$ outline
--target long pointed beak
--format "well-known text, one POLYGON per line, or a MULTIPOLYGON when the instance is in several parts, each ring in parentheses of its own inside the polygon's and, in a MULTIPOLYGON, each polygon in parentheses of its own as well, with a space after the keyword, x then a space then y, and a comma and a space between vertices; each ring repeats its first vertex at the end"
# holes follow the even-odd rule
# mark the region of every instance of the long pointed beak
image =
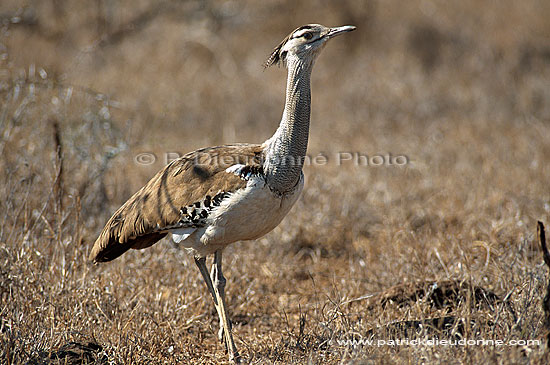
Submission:
POLYGON ((327 38, 331 38, 346 32, 354 31, 356 28, 355 26, 351 25, 347 25, 345 26, 330 28, 329 32, 326 35, 327 38))

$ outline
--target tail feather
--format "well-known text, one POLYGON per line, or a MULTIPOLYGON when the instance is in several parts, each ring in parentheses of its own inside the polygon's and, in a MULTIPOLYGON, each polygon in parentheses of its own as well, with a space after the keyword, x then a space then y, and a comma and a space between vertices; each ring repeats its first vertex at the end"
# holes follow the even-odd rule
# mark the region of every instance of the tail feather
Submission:
POLYGON ((116 259, 130 249, 143 249, 149 247, 161 239, 166 236, 167 232, 159 232, 154 228, 156 224, 152 223, 146 216, 143 211, 143 207, 139 203, 143 189, 138 192, 116 211, 106 224, 103 230, 93 245, 89 258, 92 262, 106 262, 116 259))

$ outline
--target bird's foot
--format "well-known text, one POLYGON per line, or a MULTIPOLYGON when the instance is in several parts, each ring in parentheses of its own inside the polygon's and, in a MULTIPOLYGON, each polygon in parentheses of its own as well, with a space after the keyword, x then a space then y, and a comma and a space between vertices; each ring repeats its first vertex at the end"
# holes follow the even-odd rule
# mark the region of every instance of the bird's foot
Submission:
POLYGON ((236 351, 234 352, 229 354, 229 361, 233 363, 240 364, 241 364, 245 363, 244 359, 239 355, 238 351, 236 351))
MULTIPOLYGON (((220 342, 224 344, 225 350, 228 355, 229 359, 231 363, 241 364, 246 362, 239 354, 233 343, 233 339, 227 339, 225 336, 225 332, 224 327, 222 323, 220 323, 220 328, 218 332, 218 337, 220 342), (230 341, 230 343, 227 342, 230 341)), ((231 321, 229 321, 230 332, 233 327, 231 321)))

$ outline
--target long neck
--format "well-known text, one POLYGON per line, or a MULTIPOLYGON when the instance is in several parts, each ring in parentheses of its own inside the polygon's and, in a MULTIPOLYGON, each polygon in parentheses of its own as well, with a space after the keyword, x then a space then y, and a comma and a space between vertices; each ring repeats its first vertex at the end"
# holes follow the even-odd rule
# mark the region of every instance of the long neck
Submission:
POLYGON ((309 130, 311 96, 310 91, 310 78, 313 62, 303 62, 295 57, 288 59, 288 73, 285 106, 281 122, 276 132, 267 142, 264 166, 264 172, 266 176, 267 182, 271 189, 283 193, 290 191, 295 187, 300 177, 307 149, 309 130))

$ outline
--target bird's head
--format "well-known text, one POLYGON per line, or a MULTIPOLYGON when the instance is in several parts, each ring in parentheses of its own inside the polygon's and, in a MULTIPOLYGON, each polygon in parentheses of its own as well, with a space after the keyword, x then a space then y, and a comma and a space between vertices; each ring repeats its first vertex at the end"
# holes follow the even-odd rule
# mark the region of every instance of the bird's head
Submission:
POLYGON ((331 28, 318 24, 308 24, 298 28, 288 35, 273 51, 265 64, 265 68, 281 63, 286 64, 286 61, 293 58, 299 59, 305 62, 313 62, 319 53, 326 44, 328 40, 343 33, 353 31, 357 27, 349 25, 331 28))

